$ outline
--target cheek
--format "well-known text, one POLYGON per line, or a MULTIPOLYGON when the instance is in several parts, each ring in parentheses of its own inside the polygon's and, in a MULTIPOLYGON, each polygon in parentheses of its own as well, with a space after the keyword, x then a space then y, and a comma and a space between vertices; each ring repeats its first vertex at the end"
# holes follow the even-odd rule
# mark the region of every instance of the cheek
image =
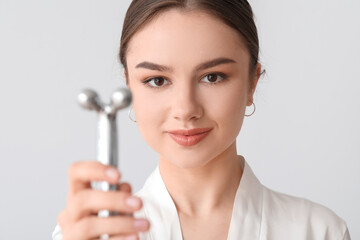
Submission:
POLYGON ((247 97, 245 89, 241 86, 232 85, 232 87, 226 88, 221 92, 219 91, 213 95, 217 97, 209 97, 204 101, 210 103, 205 105, 206 107, 206 112, 209 119, 213 120, 217 126, 219 132, 217 141, 222 141, 226 145, 233 143, 239 133, 241 129, 244 117, 244 113, 246 108, 246 103, 247 97))
POLYGON ((138 127, 140 132, 142 136, 149 146, 155 149, 160 143, 159 132, 163 131, 162 127, 165 119, 165 113, 164 106, 163 102, 155 100, 153 96, 148 96, 148 92, 139 90, 140 91, 134 91, 133 100, 133 106, 138 127))
POLYGON ((209 104, 205 104, 206 108, 206 111, 211 119, 218 121, 222 124, 230 124, 237 123, 243 118, 243 114, 245 110, 246 106, 247 95, 245 89, 241 84, 237 85, 233 85, 225 88, 211 95, 204 95, 203 102, 207 103, 209 104))
POLYGON ((138 125, 153 125, 159 128, 158 124, 162 122, 165 114, 166 102, 167 96, 163 94, 159 93, 155 94, 148 90, 143 87, 139 87, 139 89, 133 92, 133 105, 138 125))

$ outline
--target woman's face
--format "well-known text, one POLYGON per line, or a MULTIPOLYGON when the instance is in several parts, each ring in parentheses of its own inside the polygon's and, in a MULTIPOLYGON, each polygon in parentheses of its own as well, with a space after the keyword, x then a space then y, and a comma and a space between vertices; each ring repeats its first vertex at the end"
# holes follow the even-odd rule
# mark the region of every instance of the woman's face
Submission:
POLYGON ((203 166, 224 152, 236 143, 236 138, 241 128, 246 107, 251 105, 254 88, 249 87, 249 54, 245 45, 242 41, 237 32, 219 20, 205 13, 197 11, 189 12, 183 12, 174 9, 164 12, 136 33, 130 40, 126 57, 128 69, 128 84, 133 94, 133 105, 137 123, 140 131, 146 142, 158 153, 161 160, 165 160, 179 167, 186 168, 193 168, 203 166), (202 128, 211 131, 195 136, 187 136, 170 133, 175 130, 184 130, 202 128))

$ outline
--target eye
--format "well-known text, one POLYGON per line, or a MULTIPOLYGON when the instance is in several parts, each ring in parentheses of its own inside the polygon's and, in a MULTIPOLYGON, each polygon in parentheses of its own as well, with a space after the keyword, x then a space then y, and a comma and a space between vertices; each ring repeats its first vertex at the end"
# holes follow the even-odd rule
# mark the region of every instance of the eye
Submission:
POLYGON ((204 81, 211 84, 216 84, 226 79, 228 77, 224 74, 220 73, 211 73, 206 75, 201 79, 204 81))
POLYGON ((159 88, 163 87, 168 84, 169 81, 163 77, 155 77, 148 79, 143 82, 146 85, 152 88, 159 88))

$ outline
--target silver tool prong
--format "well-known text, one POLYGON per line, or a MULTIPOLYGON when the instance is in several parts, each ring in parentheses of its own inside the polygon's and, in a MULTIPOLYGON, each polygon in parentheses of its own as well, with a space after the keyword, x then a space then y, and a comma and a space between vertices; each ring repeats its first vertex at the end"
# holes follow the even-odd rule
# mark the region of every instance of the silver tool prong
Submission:
POLYGON ((131 104, 132 100, 132 96, 129 90, 124 88, 119 88, 112 93, 110 104, 112 108, 112 111, 115 112, 119 110, 129 106, 131 104))
POLYGON ((86 109, 90 110, 94 110, 98 112, 102 111, 104 107, 104 106, 100 100, 97 93, 94 91, 90 89, 83 89, 78 96, 78 101, 81 106, 86 109))

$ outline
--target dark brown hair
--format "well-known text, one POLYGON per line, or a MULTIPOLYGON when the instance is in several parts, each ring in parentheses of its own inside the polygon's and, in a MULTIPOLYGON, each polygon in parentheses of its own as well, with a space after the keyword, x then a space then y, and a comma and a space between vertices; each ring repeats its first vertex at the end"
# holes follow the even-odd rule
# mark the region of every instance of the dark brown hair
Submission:
POLYGON ((142 27, 153 19, 157 15, 164 11, 175 8, 186 11, 197 10, 204 11, 212 15, 217 17, 225 23, 237 31, 246 44, 251 59, 249 69, 250 76, 254 76, 258 60, 259 50, 259 43, 257 31, 251 6, 250 5, 247 0, 133 0, 128 9, 125 17, 122 32, 119 57, 121 62, 124 67, 126 75, 128 76, 127 70, 126 53, 129 42, 133 35, 142 27))

